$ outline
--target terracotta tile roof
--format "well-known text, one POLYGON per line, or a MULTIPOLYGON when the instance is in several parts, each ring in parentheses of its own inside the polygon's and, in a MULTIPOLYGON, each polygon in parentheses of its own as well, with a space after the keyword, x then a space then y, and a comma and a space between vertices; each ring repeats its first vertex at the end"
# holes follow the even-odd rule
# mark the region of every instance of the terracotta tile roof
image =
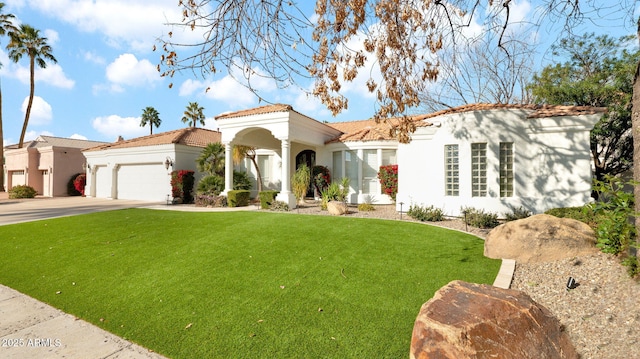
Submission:
MULTIPOLYGON (((41 135, 36 140, 28 141, 23 144, 23 148, 29 148, 58 147, 73 148, 84 149, 104 144, 107 142, 85 140, 69 138, 64 138, 51 136, 41 135)), ((4 147, 7 149, 17 149, 18 144, 15 144, 4 147)))
MULTIPOLYGON (((372 118, 368 120, 354 121, 345 122, 327 123, 329 126, 342 132, 343 134, 326 142, 328 143, 358 141, 362 141, 395 140, 395 137, 391 135, 391 128, 390 124, 382 122, 377 124, 372 118)), ((395 124, 395 119, 390 119, 391 123, 395 124)))
MULTIPOLYGON (((415 121, 423 121, 423 120, 453 113, 462 113, 474 111, 483 111, 499 109, 522 109, 533 111, 526 117, 530 119, 535 118, 584 115, 599 113, 603 113, 607 111, 606 107, 575 106, 543 105, 529 105, 507 104, 470 104, 443 110, 428 114, 414 116, 415 121)), ((416 125, 418 127, 424 127, 432 125, 424 122, 416 125)))
MULTIPOLYGON (((500 104, 471 104, 443 110, 428 114, 410 115, 408 117, 415 122, 416 127, 428 127, 433 124, 425 120, 449 114, 476 111, 484 111, 500 109, 522 109, 531 111, 526 118, 530 119, 534 118, 583 115, 593 114, 606 112, 606 108, 602 107, 576 106, 532 105, 500 104)), ((401 118, 390 118, 388 123, 381 122, 377 125, 373 119, 366 120, 334 123, 328 123, 328 125, 344 133, 343 134, 326 142, 327 143, 355 141, 396 140, 390 130, 390 124, 395 127, 399 122, 401 118)))
POLYGON ((292 106, 284 104, 273 104, 255 108, 242 110, 228 113, 224 113, 219 115, 215 117, 215 119, 232 118, 249 116, 254 115, 271 113, 280 112, 294 111, 292 106))
POLYGON ((181 144, 196 147, 206 147, 209 143, 220 142, 221 138, 220 132, 196 127, 189 127, 181 129, 126 140, 119 141, 98 146, 87 149, 84 151, 97 151, 109 149, 123 148, 140 147, 170 144, 181 144))

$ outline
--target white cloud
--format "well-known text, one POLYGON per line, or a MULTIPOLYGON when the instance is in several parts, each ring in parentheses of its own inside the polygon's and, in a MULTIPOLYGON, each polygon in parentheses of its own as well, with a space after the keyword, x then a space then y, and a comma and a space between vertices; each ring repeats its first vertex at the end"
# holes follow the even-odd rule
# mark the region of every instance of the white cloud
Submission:
MULTIPOLYGON (((30 0, 29 3, 31 7, 76 27, 81 31, 91 33, 100 33, 105 35, 109 44, 117 48, 124 46, 135 51, 150 52, 157 37, 171 30, 163 24, 170 22, 178 22, 183 18, 179 8, 174 0, 120 0, 98 1, 56 0, 30 0)), ((185 35, 190 37, 198 35, 194 32, 189 31, 185 35)), ((176 36, 182 36, 176 31, 176 36)))
POLYGON ((229 75, 227 75, 221 79, 212 82, 208 85, 209 89, 206 93, 206 97, 214 100, 224 102, 232 108, 249 106, 257 102, 257 97, 247 88, 239 83, 229 75))
POLYGON ((140 126, 140 117, 122 117, 118 115, 108 115, 110 116, 98 117, 92 121, 92 127, 101 134, 114 139, 115 140, 118 136, 122 136, 124 138, 132 138, 142 136, 148 134, 148 128, 144 128, 140 126))
POLYGON ((195 80, 190 79, 186 79, 181 85, 179 89, 179 96, 184 97, 190 96, 192 95, 197 91, 206 89, 207 85, 203 82, 195 80))
POLYGON ((44 30, 44 37, 48 38, 47 39, 47 43, 52 46, 56 44, 59 40, 59 35, 57 31, 51 29, 48 29, 44 30))
POLYGON ((69 138, 73 139, 84 140, 88 140, 88 138, 82 135, 74 133, 75 134, 72 134, 69 138))
POLYGON ((27 131, 25 134, 24 141, 30 141, 34 140, 38 137, 42 135, 47 136, 54 136, 54 134, 48 131, 27 131))
MULTIPOLYGON (((67 78, 61 66, 57 64, 48 63, 46 68, 43 69, 36 66, 34 78, 36 83, 42 82, 55 87, 66 89, 72 89, 75 85, 75 81, 67 78)), ((7 69, 7 75, 14 77, 24 84, 30 84, 30 72, 28 66, 17 65, 11 62, 7 69)), ((2 63, 6 65, 6 62, 2 63)))
POLYGON ((139 60, 132 54, 127 53, 121 55, 106 67, 106 76, 109 81, 118 88, 125 86, 136 86, 140 87, 147 86, 153 86, 162 80, 157 71, 155 66, 145 59, 139 60))
MULTIPOLYGON (((34 96, 30 114, 29 119, 29 125, 33 125, 37 126, 50 124, 53 117, 52 112, 52 107, 45 100, 38 96, 34 96)), ((21 108, 22 113, 25 114, 28 103, 28 97, 26 97, 23 102, 21 108)))
POLYGON ((102 57, 94 52, 90 51, 86 51, 83 55, 84 59, 89 62, 100 65, 104 65, 107 61, 102 57))

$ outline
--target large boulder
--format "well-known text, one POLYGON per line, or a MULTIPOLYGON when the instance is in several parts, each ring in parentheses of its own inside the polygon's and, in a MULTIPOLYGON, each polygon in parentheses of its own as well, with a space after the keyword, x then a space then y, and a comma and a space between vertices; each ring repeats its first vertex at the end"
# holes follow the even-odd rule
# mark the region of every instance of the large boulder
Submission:
POLYGON ((338 201, 330 201, 328 202, 327 203, 327 208, 328 212, 332 215, 342 215, 347 213, 348 211, 348 207, 344 202, 338 201))
POLYGON ((484 245, 484 255, 490 258, 503 259, 512 259, 522 263, 528 263, 552 261, 589 254, 597 252, 595 232, 586 224, 575 219, 561 218, 544 214, 539 214, 524 219, 508 222, 497 227, 488 233, 484 245))
POLYGON ((489 358, 516 359, 579 358, 575 348, 560 323, 549 310, 535 302, 525 292, 457 281, 453 281, 438 291, 433 298, 423 305, 414 325, 411 343, 410 359, 419 359, 435 358, 442 359, 489 358))

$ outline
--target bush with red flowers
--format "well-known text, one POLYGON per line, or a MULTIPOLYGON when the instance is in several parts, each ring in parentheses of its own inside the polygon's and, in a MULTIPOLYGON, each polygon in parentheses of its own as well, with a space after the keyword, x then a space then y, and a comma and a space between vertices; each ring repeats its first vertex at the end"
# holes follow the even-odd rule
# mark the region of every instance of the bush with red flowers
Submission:
POLYGON ((378 175, 383 192, 391 197, 394 202, 396 200, 396 196, 398 189, 398 164, 391 165, 381 166, 378 175))
POLYGON ((174 199, 174 201, 178 201, 182 203, 193 203, 193 195, 192 193, 195 180, 194 179, 194 171, 186 170, 178 170, 172 172, 171 176, 171 180, 172 196, 174 199))

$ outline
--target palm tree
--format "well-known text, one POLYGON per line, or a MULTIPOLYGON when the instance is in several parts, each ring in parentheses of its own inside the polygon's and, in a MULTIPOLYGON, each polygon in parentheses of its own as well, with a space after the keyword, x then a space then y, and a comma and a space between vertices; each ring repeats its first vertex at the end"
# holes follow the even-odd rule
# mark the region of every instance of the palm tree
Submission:
POLYGON ((27 128, 34 97, 35 83, 35 67, 36 63, 40 68, 46 68, 46 60, 57 63, 56 59, 52 54, 52 47, 47 44, 47 37, 40 37, 40 31, 26 24, 21 24, 18 31, 10 33, 11 40, 7 47, 9 51, 9 58, 16 63, 25 55, 29 57, 30 63, 30 92, 23 125, 19 141, 18 148, 22 148, 27 128))
POLYGON ((256 160, 256 148, 254 147, 242 145, 235 145, 233 148, 233 163, 238 164, 245 158, 249 158, 252 162, 256 170, 257 187, 258 193, 262 192, 262 188, 263 186, 260 169, 256 160))
POLYGON ((199 171, 207 173, 209 175, 215 175, 224 177, 225 171, 225 149, 222 144, 218 142, 210 143, 205 147, 196 161, 196 164, 199 171))
MULTIPOLYGON (((2 114, 2 92, 0 86, 0 192, 5 192, 4 183, 4 172, 3 168, 4 162, 4 148, 3 139, 2 114)), ((12 14, 3 14, 2 11, 5 5, 4 3, 0 3, 0 36, 4 36, 5 34, 10 33, 16 30, 12 22, 14 15, 12 14)), ((2 65, 0 63, 0 68, 2 65)))
POLYGON ((198 102, 189 102, 189 103, 184 112, 184 116, 182 118, 182 122, 189 124, 190 127, 195 127, 198 122, 204 126, 205 124, 205 117, 203 113, 204 108, 199 106, 198 102))
POLYGON ((157 129, 160 125, 162 120, 159 117, 159 113, 155 108, 151 107, 146 107, 143 111, 140 126, 143 127, 149 124, 150 128, 150 135, 152 135, 154 125, 157 129))

